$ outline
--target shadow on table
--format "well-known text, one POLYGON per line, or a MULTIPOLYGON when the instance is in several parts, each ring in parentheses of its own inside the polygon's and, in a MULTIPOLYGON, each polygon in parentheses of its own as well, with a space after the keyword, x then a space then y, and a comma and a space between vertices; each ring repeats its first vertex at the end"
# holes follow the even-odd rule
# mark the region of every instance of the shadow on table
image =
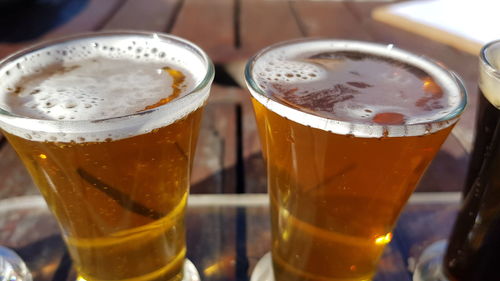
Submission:
POLYGON ((0 42, 8 42, 13 43, 31 40, 35 39, 43 35, 49 31, 67 22, 85 8, 90 0, 0 0, 0 42))

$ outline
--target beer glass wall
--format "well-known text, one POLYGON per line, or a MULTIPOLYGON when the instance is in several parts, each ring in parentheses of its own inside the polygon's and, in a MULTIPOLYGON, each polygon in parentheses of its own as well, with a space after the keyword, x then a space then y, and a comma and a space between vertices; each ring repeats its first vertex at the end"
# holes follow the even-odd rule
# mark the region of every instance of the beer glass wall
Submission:
POLYGON ((264 158, 267 164, 268 184, 271 208, 272 242, 272 258, 275 279, 280 281, 309 280, 370 280, 375 273, 377 262, 386 244, 391 241, 393 227, 403 207, 426 168, 450 132, 465 107, 466 95, 463 85, 452 73, 432 61, 393 47, 368 43, 324 39, 293 41, 276 45, 263 50, 250 60, 246 69, 246 80, 250 90, 260 135, 264 158))
POLYGON ((0 128, 24 163, 58 221, 77 271, 81 280, 181 280, 186 250, 185 241, 184 213, 188 194, 189 179, 203 106, 208 96, 214 73, 212 64, 203 51, 191 43, 176 37, 152 33, 104 32, 71 37, 41 44, 19 52, 0 62, 0 128))

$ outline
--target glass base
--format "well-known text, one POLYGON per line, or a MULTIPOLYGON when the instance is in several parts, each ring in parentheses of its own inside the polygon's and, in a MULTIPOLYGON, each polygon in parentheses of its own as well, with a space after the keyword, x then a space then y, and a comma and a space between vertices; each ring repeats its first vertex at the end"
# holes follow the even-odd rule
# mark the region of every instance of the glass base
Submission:
POLYGON ((186 259, 184 263, 184 273, 182 281, 199 281, 201 280, 198 272, 196 268, 192 262, 188 259, 186 259))
POLYGON ((271 253, 269 252, 268 252, 259 260, 254 269, 252 273, 250 281, 275 281, 274 276, 271 253))
POLYGON ((13 251, 5 247, 0 246, 0 281, 31 281, 32 277, 28 269, 22 259, 13 251))
MULTIPOLYGON (((201 281, 199 274, 196 268, 192 262, 188 259, 185 259, 184 263, 183 272, 183 277, 182 281, 201 281)), ((85 281, 87 280, 81 277, 79 277, 75 280, 78 281, 85 281)), ((129 280, 131 279, 127 279, 125 280, 129 280)))
POLYGON ((444 257, 445 252, 447 248, 447 240, 440 240, 435 242, 425 249, 421 255, 416 265, 413 277, 413 281, 450 281, 443 273, 442 264, 444 257))

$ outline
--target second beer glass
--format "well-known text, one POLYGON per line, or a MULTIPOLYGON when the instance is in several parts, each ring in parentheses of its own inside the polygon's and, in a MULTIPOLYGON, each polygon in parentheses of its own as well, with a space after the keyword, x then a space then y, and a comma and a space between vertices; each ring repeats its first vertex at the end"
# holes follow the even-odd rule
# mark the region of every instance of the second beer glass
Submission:
POLYGON ((273 46, 260 52, 247 65, 245 76, 251 93, 264 156, 266 162, 271 209, 273 267, 276 281, 311 280, 370 280, 375 273, 378 260, 386 244, 391 241, 393 227, 403 207, 426 168, 450 132, 465 107, 466 95, 463 85, 456 76, 434 62, 393 47, 368 43, 330 40, 293 41, 273 46))

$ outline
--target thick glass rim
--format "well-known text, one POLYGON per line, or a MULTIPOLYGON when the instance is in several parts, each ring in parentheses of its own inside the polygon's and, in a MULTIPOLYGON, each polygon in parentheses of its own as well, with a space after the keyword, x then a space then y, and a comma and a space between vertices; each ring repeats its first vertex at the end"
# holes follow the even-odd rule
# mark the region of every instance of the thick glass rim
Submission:
POLYGON ((488 53, 492 47, 497 46, 500 48, 500 40, 496 40, 488 43, 481 48, 480 53, 480 60, 485 67, 488 72, 493 75, 497 78, 500 78, 500 69, 496 67, 488 57, 488 53))
MULTIPOLYGON (((467 92, 464 84, 457 74, 447 68, 442 64, 422 55, 418 55, 396 47, 392 43, 387 45, 368 42, 349 40, 341 40, 330 38, 302 38, 282 42, 271 45, 261 50, 249 59, 245 67, 244 76, 251 95, 255 97, 259 102, 271 110, 268 105, 272 103, 278 108, 285 110, 289 113, 286 117, 299 123, 303 123, 288 117, 293 116, 301 116, 316 123, 326 125, 318 126, 308 123, 307 125, 312 127, 337 133, 354 135, 358 137, 374 137, 372 131, 382 132, 383 136, 394 137, 399 137, 417 135, 422 135, 416 132, 422 129, 427 133, 438 131, 455 123, 466 107, 467 101, 467 92), (446 80, 448 80, 454 84, 459 92, 460 102, 451 112, 440 118, 430 121, 413 123, 402 125, 384 125, 342 121, 318 116, 301 110, 285 106, 268 97, 255 80, 253 70, 254 66, 259 59, 267 53, 279 48, 296 44, 307 43, 313 43, 315 42, 324 43, 345 44, 351 46, 359 46, 375 50, 371 53, 383 56, 381 53, 385 48, 385 56, 394 59, 389 55, 393 52, 425 63, 433 68, 437 69, 447 76, 446 80), (338 125, 349 129, 338 130, 340 132, 324 129, 331 125, 338 125), (429 130, 429 125, 436 125, 436 128, 429 130), (362 129, 362 133, 354 133, 354 131, 362 129)), ((409 61, 404 62, 411 64, 420 69, 423 67, 414 64, 409 61)), ((347 46, 344 50, 350 50, 347 46)))
POLYGON ((35 44, 17 51, 10 55, 0 61, 0 71, 12 62, 27 55, 43 50, 45 48, 83 39, 96 39, 113 36, 120 36, 141 37, 147 40, 155 39, 175 42, 175 43, 186 47, 197 54, 203 61, 207 68, 205 76, 201 80, 193 89, 168 103, 154 108, 129 114, 100 119, 84 120, 54 120, 33 118, 17 115, 0 108, 0 117, 3 115, 11 119, 18 120, 23 123, 31 120, 46 124, 74 124, 72 125, 95 123, 100 123, 108 121, 117 121, 131 118, 135 116, 140 116, 164 110, 181 101, 209 87, 215 76, 215 71, 213 63, 206 53, 199 47, 195 44, 187 40, 174 35, 157 32, 142 31, 120 30, 112 30, 108 31, 101 31, 81 33, 48 40, 35 44))

